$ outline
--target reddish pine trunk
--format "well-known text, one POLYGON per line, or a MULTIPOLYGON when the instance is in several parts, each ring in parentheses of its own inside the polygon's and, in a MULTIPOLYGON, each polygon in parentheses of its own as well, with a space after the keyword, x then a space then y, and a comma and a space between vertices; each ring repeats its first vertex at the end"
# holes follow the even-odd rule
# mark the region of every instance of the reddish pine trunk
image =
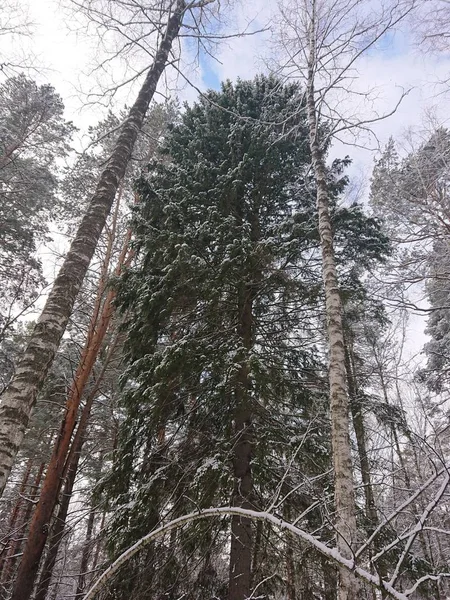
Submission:
POLYGON ((66 482, 63 490, 60 507, 52 528, 48 552, 46 557, 34 600, 45 600, 51 580, 60 545, 64 537, 66 521, 72 493, 78 466, 78 453, 76 465, 71 465, 68 471, 66 482))
POLYGON ((45 560, 37 590, 34 600, 45 600, 51 580, 60 545, 63 539, 70 502, 77 473, 82 449, 85 439, 85 434, 90 415, 91 409, 98 390, 99 382, 101 381, 103 373, 100 373, 97 384, 87 400, 82 412, 79 424, 67 460, 67 475, 60 506, 51 534, 48 553, 45 560))
MULTIPOLYGON (((19 570, 17 581, 13 591, 12 600, 29 598, 33 588, 34 582, 48 535, 48 529, 58 497, 62 481, 69 462, 67 458, 81 400, 110 324, 113 313, 113 303, 115 296, 115 292, 112 288, 107 294, 100 315, 99 310, 106 277, 101 277, 99 290, 91 321, 86 344, 70 390, 66 404, 66 413, 49 464, 40 498, 34 514, 19 570)), ((128 263, 129 232, 126 237, 115 273, 119 275, 124 265, 128 263)), ((111 239, 105 260, 104 272, 109 264, 112 241, 111 239)), ((94 396, 92 393, 86 407, 88 417, 94 396)), ((77 436, 83 436, 78 429, 77 436)), ((75 439, 72 448, 77 445, 75 439)))
POLYGON ((41 464, 33 484, 30 487, 29 495, 29 500, 27 505, 18 517, 18 522, 19 522, 16 535, 12 541, 10 549, 6 558, 1 580, 1 583, 4 587, 12 578, 12 577, 17 559, 17 555, 19 554, 34 505, 33 502, 38 495, 41 482, 45 466, 45 462, 41 464))
MULTIPOLYGON (((2 493, 23 438, 36 397, 52 364, 84 278, 111 209, 119 183, 123 178, 138 134, 142 127, 145 116, 169 57, 174 39, 178 36, 186 6, 184 0, 178 0, 173 13, 168 21, 166 30, 137 99, 124 122, 119 136, 107 165, 101 176, 92 200, 82 221, 36 325, 26 350, 17 366, 15 374, 1 399, 0 408, 0 493, 2 493)), ((28 599, 31 593, 32 585, 28 582, 34 579, 40 550, 28 547, 27 552, 33 552, 34 556, 30 561, 26 572, 22 572, 13 595, 13 600, 28 599)), ((34 539, 33 543, 39 546, 41 542, 34 539)))

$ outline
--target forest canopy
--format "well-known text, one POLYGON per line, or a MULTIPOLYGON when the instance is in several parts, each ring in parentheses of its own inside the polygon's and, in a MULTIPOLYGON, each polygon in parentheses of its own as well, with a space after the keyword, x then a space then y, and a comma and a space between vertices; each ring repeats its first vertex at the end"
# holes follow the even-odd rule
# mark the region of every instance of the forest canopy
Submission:
MULTIPOLYGON (((382 59, 385 70, 410 52, 440 69, 439 97, 447 103, 446 53, 450 15, 447 1, 292 0, 250 4, 212 0, 61 0, 42 0, 54 12, 45 27, 59 27, 69 47, 76 31, 80 56, 93 48, 84 117, 78 118, 63 81, 54 81, 30 50, 38 38, 33 5, 7 0, 0 18, 0 597, 5 600, 189 600, 444 600, 450 595, 449 446, 449 392, 450 288, 448 272, 450 134, 444 120, 427 104, 428 121, 416 111, 411 129, 400 133, 391 123, 411 109, 412 79, 385 106, 371 69, 382 59), (249 47, 259 56, 258 68, 247 69, 249 47)), ((50 35, 47 41, 53 55, 65 49, 50 35)))

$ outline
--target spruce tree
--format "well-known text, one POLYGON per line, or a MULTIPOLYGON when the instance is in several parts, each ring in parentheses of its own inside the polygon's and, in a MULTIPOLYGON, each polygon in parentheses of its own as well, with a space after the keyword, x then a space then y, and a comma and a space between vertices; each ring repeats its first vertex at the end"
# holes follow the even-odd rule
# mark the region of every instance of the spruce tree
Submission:
MULTIPOLYGON (((133 217, 138 263, 119 282, 119 303, 126 316, 128 367, 124 375, 123 420, 113 475, 105 485, 113 514, 109 543, 114 556, 164 519, 177 516, 194 508, 228 504, 261 509, 273 503, 282 514, 301 514, 320 493, 307 479, 320 474, 331 490, 329 428, 326 406, 327 390, 323 345, 323 296, 320 270, 319 237, 314 218, 315 190, 310 175, 310 155, 305 120, 297 106, 302 92, 296 84, 283 86, 274 78, 257 77, 253 82, 224 83, 220 92, 212 92, 184 112, 180 124, 171 130, 161 148, 161 160, 152 161, 137 187, 141 201, 133 217)), ((216 597, 242 600, 256 588, 265 597, 274 597, 285 588, 284 578, 274 566, 283 552, 275 533, 265 526, 259 531, 247 519, 232 518, 231 534, 225 523, 194 524, 136 557, 117 586, 116 594, 137 599, 154 592, 200 598, 216 597), (223 549, 230 542, 228 578, 223 549)), ((359 207, 339 208, 336 201, 347 180, 342 176, 343 163, 337 160, 328 172, 334 224, 337 230, 337 259, 342 268, 342 281, 351 284, 354 261, 370 263, 377 256, 371 242, 380 236, 377 223, 364 217, 359 207), (356 227, 362 236, 356 238, 348 234, 356 227)), ((332 540, 334 532, 322 524, 319 510, 306 518, 313 528, 322 528, 324 539, 332 540)), ((320 589, 321 583, 313 576, 307 585, 320 589)))

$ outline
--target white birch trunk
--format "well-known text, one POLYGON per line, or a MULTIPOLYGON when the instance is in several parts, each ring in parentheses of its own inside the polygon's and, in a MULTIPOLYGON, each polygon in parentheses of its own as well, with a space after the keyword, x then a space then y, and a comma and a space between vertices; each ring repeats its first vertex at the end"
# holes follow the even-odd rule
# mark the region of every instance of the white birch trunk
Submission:
MULTIPOLYGON (((334 471, 337 547, 339 553, 346 558, 352 558, 357 542, 357 531, 351 450, 349 431, 349 406, 346 377, 344 335, 342 314, 343 310, 339 290, 334 251, 334 246, 329 207, 329 198, 325 164, 319 138, 316 100, 315 95, 316 44, 316 27, 315 2, 313 2, 310 27, 307 90, 307 111, 311 153, 317 191, 317 205, 319 232, 322 252, 322 265, 326 306, 327 329, 329 352, 330 414, 331 418, 332 458, 334 471)), ((359 581, 346 569, 340 568, 338 596, 339 600, 357 600, 361 597, 359 581)))
POLYGON ((37 395, 52 364, 81 286, 107 218, 110 212, 119 183, 124 175, 138 134, 142 127, 145 116, 169 57, 174 39, 178 36, 186 6, 185 0, 177 0, 175 8, 167 23, 166 30, 136 101, 125 120, 110 159, 100 178, 96 190, 50 293, 24 354, 18 364, 13 379, 1 397, 0 406, 0 495, 2 494, 16 456, 22 442, 37 395))

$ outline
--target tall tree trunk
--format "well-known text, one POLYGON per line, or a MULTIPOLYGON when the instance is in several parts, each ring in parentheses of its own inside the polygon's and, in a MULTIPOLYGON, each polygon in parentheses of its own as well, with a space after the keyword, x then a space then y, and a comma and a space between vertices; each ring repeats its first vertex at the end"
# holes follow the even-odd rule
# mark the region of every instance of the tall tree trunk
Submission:
MULTIPOLYGON (((123 178, 138 134, 142 127, 145 116, 169 57, 174 39, 178 36, 186 6, 185 0, 177 0, 174 12, 168 20, 166 30, 136 101, 123 124, 116 144, 106 167, 102 174, 88 209, 82 221, 36 325, 26 350, 7 389, 2 396, 0 404, 0 493, 2 493, 23 438, 36 397, 52 364, 92 257, 112 206, 119 183, 123 178)), ((23 592, 15 592, 14 600, 28 598, 30 593, 24 583, 23 592)))
MULTIPOLYGON (((59 475, 58 479, 60 483, 67 473, 67 479, 63 499, 51 541, 50 548, 38 588, 38 594, 35 600, 41 600, 45 598, 61 541, 63 536, 66 519, 74 482, 77 473, 80 455, 84 441, 84 437, 93 403, 97 395, 104 374, 115 349, 118 336, 116 336, 109 347, 102 370, 98 376, 96 384, 87 399, 81 415, 80 421, 67 458, 64 463, 65 456, 61 456, 61 465, 56 464, 59 475), (45 572, 49 573, 45 580, 43 579, 45 572)), ((30 564, 30 560, 34 557, 37 563, 36 570, 33 577, 35 578, 39 564, 48 534, 44 524, 40 532, 38 526, 43 523, 42 515, 44 511, 39 511, 47 478, 46 477, 39 501, 31 524, 18 575, 17 582, 22 573, 26 573, 24 565, 30 564), (34 539, 39 543, 40 553, 37 557, 36 545, 29 542, 34 539)), ((44 510, 49 522, 53 513, 59 491, 60 486, 51 489, 56 495, 52 507, 51 515, 49 509, 50 503, 44 503, 44 510)), ((51 490, 49 484, 47 490, 51 490)))
MULTIPOLYGON (((51 580, 59 549, 63 539, 70 502, 77 473, 82 449, 85 439, 85 435, 93 403, 105 370, 105 366, 97 381, 96 385, 90 394, 83 409, 77 431, 73 440, 65 468, 66 480, 58 513, 53 525, 49 544, 49 548, 42 571, 34 600, 45 600, 51 580)), ((108 357, 104 362, 108 364, 108 357)), ((110 352, 107 353, 109 358, 110 352)))
MULTIPOLYGON (((379 524, 378 513, 376 507, 371 475, 370 463, 367 452, 366 443, 366 432, 358 386, 353 348, 350 333, 345 340, 345 348, 346 366, 350 403, 350 407, 357 446, 364 492, 367 527, 369 537, 379 524)), ((387 569, 382 558, 376 565, 377 573, 382 580, 387 580, 387 569)), ((379 539, 374 539, 374 552, 377 553, 380 548, 379 539)), ((386 592, 382 589, 381 594, 382 599, 386 598, 386 592)), ((371 590, 374 600, 376 599, 376 594, 375 590, 371 590)))
POLYGON ((350 341, 346 338, 345 343, 345 356, 348 386, 350 401, 350 408, 357 445, 359 459, 364 492, 366 517, 368 522, 369 534, 378 526, 378 515, 376 509, 372 483, 371 478, 371 469, 366 447, 366 439, 365 426, 355 369, 352 346, 350 341))
POLYGON ((27 526, 29 522, 34 505, 34 500, 39 494, 39 490, 45 466, 45 463, 41 463, 33 484, 30 488, 28 504, 23 510, 23 514, 19 517, 20 525, 17 529, 17 534, 13 540, 7 557, 5 563, 1 579, 1 583, 4 587, 12 578, 12 576, 19 552, 26 534, 27 526))
MULTIPOLYGON (((233 460, 234 476, 233 505, 245 508, 252 508, 251 498, 253 487, 251 467, 252 447, 254 440, 252 421, 251 385, 249 370, 249 357, 254 344, 253 333, 253 306, 261 276, 260 272, 251 270, 247 276, 251 280, 239 285, 237 306, 239 316, 238 333, 242 346, 243 352, 235 389, 234 428, 234 451, 233 460)), ((253 531, 251 519, 246 517, 233 516, 231 520, 231 537, 228 600, 245 600, 251 596, 252 578, 253 531)), ((261 237, 260 230, 258 200, 257 197, 250 217, 251 229, 251 241, 256 244, 261 237)), ((243 222, 242 205, 235 190, 236 210, 239 219, 243 222)))
POLYGON ((44 563, 34 600, 45 600, 51 580, 59 549, 64 536, 67 516, 75 480, 78 468, 78 463, 79 453, 77 453, 76 460, 69 468, 64 488, 58 513, 53 524, 49 544, 49 548, 44 563))
MULTIPOLYGON (((235 396, 236 405, 234 419, 234 433, 235 437, 234 454, 234 475, 235 481, 232 505, 251 509, 252 478, 251 465, 252 443, 253 439, 251 419, 252 415, 249 395, 250 389, 248 355, 253 343, 252 337, 253 322, 252 309, 254 290, 246 284, 240 292, 239 307, 240 318, 239 331, 245 353, 239 372, 235 396)), ((244 600, 250 597, 251 591, 252 535, 252 527, 251 518, 245 517, 233 516, 231 520, 231 536, 229 586, 228 600, 244 600)))
MULTIPOLYGON (((351 450, 349 431, 349 406, 346 379, 343 321, 343 309, 339 290, 334 250, 333 236, 329 208, 329 196, 325 163, 319 137, 318 122, 315 94, 316 48, 316 5, 314 1, 311 14, 308 66, 307 99, 307 112, 310 148, 317 191, 317 206, 319 231, 322 253, 322 265, 326 306, 327 327, 329 351, 329 368, 332 456, 334 471, 337 547, 340 554, 347 558, 351 558, 353 549, 357 543, 358 534, 356 519, 351 450)), ((358 580, 347 569, 341 568, 339 582, 339 600, 359 600, 360 586, 358 580)))
POLYGON ((80 600, 83 598, 86 585, 86 578, 91 550, 91 544, 95 518, 95 511, 92 509, 89 515, 88 521, 85 541, 83 546, 79 577, 78 576, 77 588, 75 596, 75 600, 80 600))

